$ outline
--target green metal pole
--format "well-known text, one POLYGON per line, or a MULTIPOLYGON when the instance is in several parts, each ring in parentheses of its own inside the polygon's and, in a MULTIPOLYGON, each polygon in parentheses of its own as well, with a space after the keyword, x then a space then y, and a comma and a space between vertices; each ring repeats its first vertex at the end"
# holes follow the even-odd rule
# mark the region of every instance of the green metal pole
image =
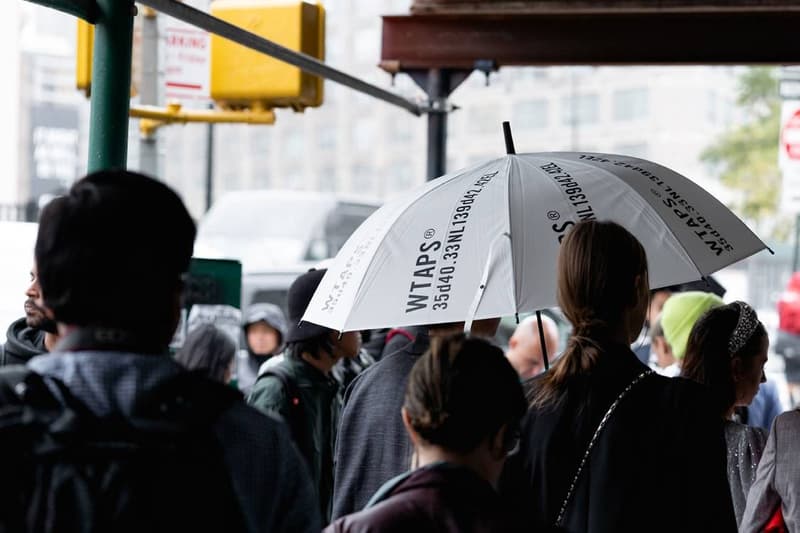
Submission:
POLYGON ((131 0, 97 0, 98 12, 95 27, 90 125, 88 172, 114 168, 125 169, 127 161, 128 126, 130 102, 131 72, 131 56, 132 52, 134 5, 131 0))

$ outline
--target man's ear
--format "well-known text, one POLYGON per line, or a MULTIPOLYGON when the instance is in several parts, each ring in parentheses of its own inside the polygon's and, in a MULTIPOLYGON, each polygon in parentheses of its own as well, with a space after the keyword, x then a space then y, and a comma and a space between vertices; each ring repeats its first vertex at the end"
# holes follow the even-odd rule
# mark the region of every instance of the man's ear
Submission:
POLYGON ((517 337, 513 336, 509 339, 509 349, 513 350, 514 348, 515 350, 519 342, 517 337))

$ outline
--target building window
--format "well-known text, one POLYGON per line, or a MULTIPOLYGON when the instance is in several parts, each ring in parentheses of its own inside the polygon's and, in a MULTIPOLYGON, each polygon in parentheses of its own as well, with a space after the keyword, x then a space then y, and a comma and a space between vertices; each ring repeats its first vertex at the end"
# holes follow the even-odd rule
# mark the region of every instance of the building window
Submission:
POLYGON ((357 164, 353 167, 352 174, 352 179, 350 189, 351 192, 356 192, 360 194, 372 194, 374 186, 375 176, 372 168, 364 164, 357 164))
POLYGON ((381 44, 381 38, 378 27, 367 27, 356 32, 354 38, 354 52, 355 60, 360 63, 378 64, 379 60, 379 52, 381 44))
POLYGON ((390 172, 392 182, 391 186, 393 191, 402 191, 410 189, 413 185, 413 170, 407 160, 403 160, 397 161, 392 165, 390 172))
POLYGON ((334 192, 337 188, 336 169, 332 166, 324 166, 319 169, 318 184, 318 190, 325 192, 334 192))
POLYGON ((485 105, 475 109, 467 114, 465 118, 467 122, 467 131, 472 134, 495 134, 502 137, 502 119, 499 107, 495 105, 485 105))
POLYGON ((295 131, 288 135, 285 142, 285 153, 291 157, 298 157, 303 155, 304 151, 305 140, 303 135, 300 131, 295 131))
POLYGON ((335 127, 331 126, 322 126, 319 130, 318 145, 321 150, 330 150, 335 149, 336 145, 336 137, 337 131, 335 127))
POLYGON ((372 121, 368 120, 359 120, 354 125, 352 129, 352 147, 354 151, 361 153, 369 153, 376 143, 375 132, 372 121))
POLYGON ((626 89, 616 91, 613 96, 613 114, 614 120, 620 121, 641 119, 647 116, 648 110, 648 91, 644 88, 637 88, 633 89, 626 89))
POLYGON ((599 122, 599 98, 597 94, 576 94, 574 95, 562 97, 562 119, 564 125, 592 124, 599 122))
POLYGON ((547 127, 548 121, 548 108, 546 99, 539 99, 518 102, 513 106, 512 121, 512 125, 520 129, 539 129, 547 127))

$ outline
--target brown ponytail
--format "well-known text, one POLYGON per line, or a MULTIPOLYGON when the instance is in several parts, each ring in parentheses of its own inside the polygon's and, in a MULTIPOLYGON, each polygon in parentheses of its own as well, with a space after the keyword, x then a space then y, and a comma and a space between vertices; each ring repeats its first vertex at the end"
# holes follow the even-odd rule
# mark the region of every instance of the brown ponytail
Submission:
POLYGON ((573 326, 573 332, 564 351, 559 359, 543 377, 531 400, 531 406, 542 407, 557 403, 570 377, 585 373, 595 366, 601 354, 603 345, 614 332, 620 330, 621 322, 630 308, 641 305, 647 297, 647 258, 643 247, 633 235, 621 226, 613 222, 586 221, 578 224, 571 230, 562 243, 557 263, 558 273, 557 298, 562 311, 573 326), (637 288, 637 277, 641 280, 637 288))

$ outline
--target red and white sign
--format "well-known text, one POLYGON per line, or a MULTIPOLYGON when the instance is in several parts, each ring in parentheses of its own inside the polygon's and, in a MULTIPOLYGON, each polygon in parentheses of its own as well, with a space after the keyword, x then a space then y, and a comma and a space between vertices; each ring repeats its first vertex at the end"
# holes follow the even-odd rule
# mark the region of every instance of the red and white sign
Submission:
POLYGON ((793 160, 800 160, 800 110, 796 110, 787 121, 785 121, 781 134, 781 144, 788 157, 793 160))
POLYGON ((782 177, 781 210, 792 213, 800 213, 800 101, 794 100, 784 100, 782 104, 781 117, 782 128, 780 134, 779 161, 782 177))
POLYGON ((168 100, 178 100, 182 102, 193 101, 207 102, 210 97, 210 36, 207 32, 177 21, 170 20, 169 25, 165 28, 166 40, 166 65, 165 78, 166 88, 165 95, 168 100))

